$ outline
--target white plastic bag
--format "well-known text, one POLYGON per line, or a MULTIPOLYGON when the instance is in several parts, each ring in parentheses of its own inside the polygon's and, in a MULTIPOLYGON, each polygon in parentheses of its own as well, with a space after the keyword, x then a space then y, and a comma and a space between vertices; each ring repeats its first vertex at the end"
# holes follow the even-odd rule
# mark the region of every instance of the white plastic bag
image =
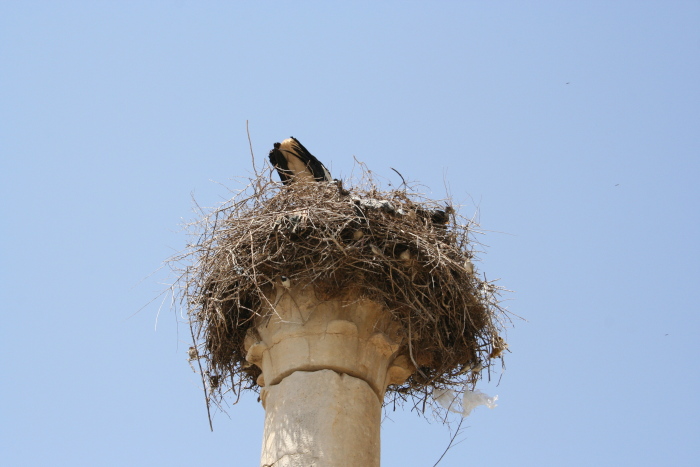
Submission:
POLYGON ((436 402, 441 406, 447 410, 454 413, 462 413, 458 406, 459 404, 455 395, 454 391, 447 389, 439 389, 435 388, 433 392, 433 397, 436 402))
POLYGON ((490 409, 494 408, 498 405, 494 402, 498 399, 498 395, 490 397, 477 389, 473 391, 465 390, 462 401, 462 416, 467 417, 473 409, 480 405, 484 405, 490 409))
POLYGON ((490 397, 479 390, 472 391, 465 388, 461 403, 461 408, 457 397, 452 389, 435 389, 433 392, 433 398, 442 407, 451 412, 460 414, 463 417, 467 417, 476 406, 484 405, 491 409, 497 407, 496 401, 499 396, 490 397))

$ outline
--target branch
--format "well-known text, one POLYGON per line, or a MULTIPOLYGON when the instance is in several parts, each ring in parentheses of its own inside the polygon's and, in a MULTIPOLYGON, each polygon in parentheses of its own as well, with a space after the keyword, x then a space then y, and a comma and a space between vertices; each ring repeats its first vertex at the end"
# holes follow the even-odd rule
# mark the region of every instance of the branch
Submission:
POLYGON ((464 420, 464 418, 461 418, 456 430, 449 443, 445 450, 438 460, 432 467, 436 467, 440 462, 452 446, 456 438, 460 433, 461 431, 461 427, 464 420))

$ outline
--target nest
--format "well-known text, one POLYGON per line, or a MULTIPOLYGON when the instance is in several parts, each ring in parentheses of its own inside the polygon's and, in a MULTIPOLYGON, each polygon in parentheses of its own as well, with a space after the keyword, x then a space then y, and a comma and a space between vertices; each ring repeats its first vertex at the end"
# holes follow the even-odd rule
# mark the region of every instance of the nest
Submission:
POLYGON ((256 380, 261 370, 247 362, 244 341, 249 329, 255 325, 274 285, 286 280, 312 287, 319 298, 330 299, 352 296, 369 299, 383 306, 408 332, 401 350, 418 369, 403 385, 388 387, 386 401, 424 400, 436 389, 471 387, 500 360, 507 346, 502 336, 508 315, 499 304, 501 288, 478 274, 473 263, 479 244, 474 237, 478 225, 463 217, 443 201, 431 201, 404 183, 400 189, 381 189, 364 167, 362 177, 346 189, 333 182, 279 184, 271 181, 269 173, 256 177, 230 200, 189 224, 194 241, 170 262, 179 273, 177 284, 181 304, 186 308, 193 341, 189 354, 202 376, 208 407, 211 402, 221 408, 231 392, 236 401, 244 390, 259 391, 256 380))

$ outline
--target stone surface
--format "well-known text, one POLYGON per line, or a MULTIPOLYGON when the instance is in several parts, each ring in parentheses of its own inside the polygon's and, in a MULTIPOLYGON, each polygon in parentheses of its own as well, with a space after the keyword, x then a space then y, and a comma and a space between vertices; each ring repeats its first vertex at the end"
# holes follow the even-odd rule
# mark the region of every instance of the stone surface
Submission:
POLYGON ((311 288, 280 285, 272 295, 265 313, 269 317, 259 322, 246 338, 247 360, 263 369, 257 383, 262 387, 261 398, 266 411, 265 428, 261 466, 379 466, 381 408, 387 384, 402 384, 415 369, 405 356, 398 353, 405 336, 403 328, 393 320, 390 313, 368 300, 320 300, 311 288))
POLYGON ((368 300, 319 300, 311 289, 277 287, 277 293, 269 300, 274 308, 272 315, 256 327, 256 333, 250 333, 246 340, 247 360, 261 368, 263 373, 258 382, 262 387, 277 384, 284 378, 295 371, 311 371, 330 369, 362 379, 370 385, 379 398, 383 399, 387 384, 401 384, 415 369, 404 357, 397 354, 405 335, 403 328, 391 318, 390 314, 375 303, 368 300))
POLYGON ((380 457, 380 438, 381 404, 373 390, 362 380, 330 370, 322 370, 311 372, 295 372, 283 379, 279 384, 263 389, 262 398, 265 409, 265 427, 261 460, 261 466, 290 467, 323 467, 346 466, 378 467, 380 457))

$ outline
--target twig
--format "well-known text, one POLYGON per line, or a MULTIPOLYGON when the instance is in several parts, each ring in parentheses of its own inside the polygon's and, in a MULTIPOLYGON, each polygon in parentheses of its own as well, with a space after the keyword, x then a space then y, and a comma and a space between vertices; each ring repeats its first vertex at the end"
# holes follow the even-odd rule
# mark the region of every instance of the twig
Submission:
MULTIPOLYGON (((211 417, 209 401, 209 397, 206 385, 206 382, 200 359, 199 357, 197 361, 200 372, 200 374, 202 381, 208 418, 210 429, 213 433, 213 425, 211 417)), ((194 333, 191 322, 190 323, 190 329, 193 343, 196 349, 196 341, 194 333)))
POLYGON ((444 452, 433 466, 434 467, 436 467, 441 461, 446 454, 452 446, 456 437, 460 434, 460 430, 463 422, 464 422, 464 418, 461 418, 456 430, 444 452))
POLYGON ((246 130, 249 144, 252 162, 253 170, 254 171, 256 180, 260 178, 257 172, 252 144, 251 138, 249 130, 249 123, 247 119, 246 121, 246 130))
POLYGON ((397 173, 402 180, 402 185, 406 187, 408 187, 404 178, 400 172, 392 167, 390 167, 390 169, 397 173))
POLYGON ((408 343, 409 351, 409 355, 413 364, 418 372, 426 379, 428 379, 428 378, 421 370, 415 360, 413 355, 412 346, 412 341, 413 337, 411 331, 411 326, 410 311, 409 313, 408 322, 409 330, 408 343))

